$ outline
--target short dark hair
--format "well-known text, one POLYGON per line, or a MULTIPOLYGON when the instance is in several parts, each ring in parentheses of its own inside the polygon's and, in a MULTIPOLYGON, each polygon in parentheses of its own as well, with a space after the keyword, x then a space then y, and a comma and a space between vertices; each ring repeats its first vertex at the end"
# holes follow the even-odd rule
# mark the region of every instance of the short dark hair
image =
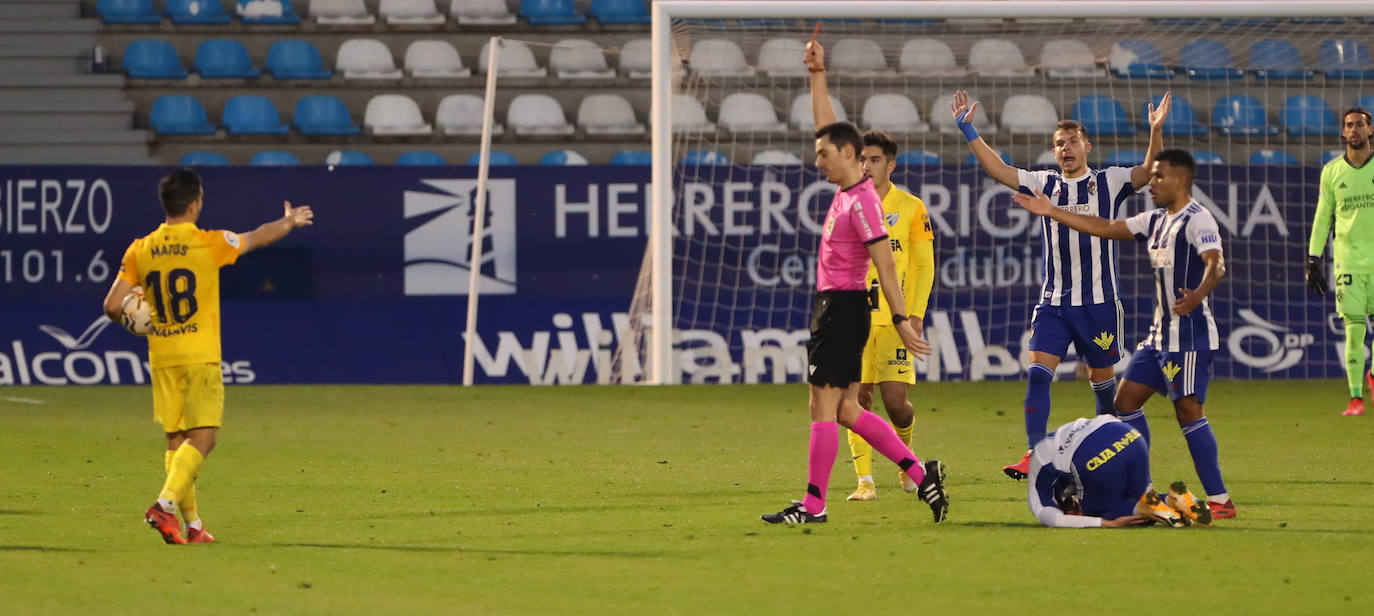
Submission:
POLYGON ((1374 118, 1371 117, 1371 112, 1364 108, 1356 106, 1348 109, 1341 115, 1341 123, 1342 127, 1347 116, 1353 113, 1357 113, 1362 115, 1366 118, 1366 123, 1374 125, 1374 118))
POLYGON ((1074 120, 1063 120, 1057 123, 1054 133, 1061 130, 1074 131, 1078 132, 1085 140, 1090 139, 1084 125, 1074 120))
POLYGON ((158 186, 160 201, 168 217, 178 217, 184 215, 191 204, 201 197, 202 189, 201 177, 192 169, 183 167, 172 171, 162 178, 158 186))
POLYGON ((827 138, 836 146, 837 150, 842 150, 845 145, 851 147, 857 160, 861 155, 863 147, 863 141, 860 131, 852 122, 836 122, 819 127, 815 132, 815 139, 827 138))
POLYGON ((890 135, 882 131, 874 129, 866 132, 861 136, 865 147, 872 146, 879 147, 888 160, 895 160, 897 155, 897 145, 890 135))
POLYGON ((1167 163, 1172 167, 1179 167, 1187 170, 1190 181, 1196 176, 1196 165, 1193 157, 1188 151, 1180 149, 1165 149, 1158 153, 1154 160, 1167 163))

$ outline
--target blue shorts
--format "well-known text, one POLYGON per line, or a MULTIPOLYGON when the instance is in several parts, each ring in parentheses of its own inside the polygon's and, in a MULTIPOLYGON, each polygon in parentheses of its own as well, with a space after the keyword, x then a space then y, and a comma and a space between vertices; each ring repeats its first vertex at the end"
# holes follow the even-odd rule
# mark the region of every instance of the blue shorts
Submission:
POLYGON ((1148 386, 1176 401, 1190 395, 1195 395, 1199 404, 1205 403, 1213 351, 1203 350, 1180 352, 1162 352, 1155 348, 1141 346, 1134 354, 1123 378, 1148 386))
POLYGON ((1147 440, 1129 424, 1113 422, 1102 426, 1093 432, 1080 444, 1073 457, 1073 466, 1082 486, 1081 504, 1083 515, 1111 519, 1132 514, 1138 501, 1150 484, 1149 455, 1147 440))
POLYGON ((1103 368, 1115 365, 1120 359, 1120 342, 1122 327, 1122 308, 1119 300, 1106 303, 1077 306, 1054 306, 1040 303, 1034 310, 1031 324, 1032 332, 1029 345, 1031 350, 1047 353, 1061 358, 1066 355, 1069 344, 1073 343, 1079 355, 1093 368, 1103 368))

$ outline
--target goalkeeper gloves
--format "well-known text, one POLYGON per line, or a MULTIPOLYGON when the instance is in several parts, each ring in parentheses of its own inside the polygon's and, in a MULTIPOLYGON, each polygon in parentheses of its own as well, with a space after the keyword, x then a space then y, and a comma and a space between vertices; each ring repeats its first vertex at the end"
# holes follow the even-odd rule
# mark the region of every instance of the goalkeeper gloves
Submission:
POLYGON ((965 110, 957 116, 955 120, 956 126, 965 137, 967 141, 971 142, 978 139, 979 135, 972 123, 966 119, 970 110, 965 110))
POLYGON ((1327 281, 1321 263, 1321 257, 1308 255, 1306 259, 1306 281, 1308 288, 1320 296, 1324 296, 1327 291, 1328 287, 1327 281))

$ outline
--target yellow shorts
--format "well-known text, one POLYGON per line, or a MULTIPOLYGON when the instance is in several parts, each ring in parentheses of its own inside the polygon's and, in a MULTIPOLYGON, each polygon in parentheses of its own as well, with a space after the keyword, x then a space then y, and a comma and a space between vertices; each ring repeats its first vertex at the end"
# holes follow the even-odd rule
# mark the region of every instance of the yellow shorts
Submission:
POLYGON ((916 382, 913 366, 908 351, 901 340, 896 328, 892 326, 878 325, 870 328, 870 334, 864 349, 861 383, 900 382, 910 385, 916 382))
POLYGON ((224 404, 224 388, 220 364, 201 363, 152 369, 154 420, 162 424, 165 432, 169 433, 204 427, 221 427, 224 404))

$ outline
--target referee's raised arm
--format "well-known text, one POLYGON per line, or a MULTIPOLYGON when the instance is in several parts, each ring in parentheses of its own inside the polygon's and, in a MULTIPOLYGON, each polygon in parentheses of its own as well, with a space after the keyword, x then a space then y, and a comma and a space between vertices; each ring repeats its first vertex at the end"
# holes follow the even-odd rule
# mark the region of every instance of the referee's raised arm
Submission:
POLYGON ((812 40, 806 47, 804 62, 810 72, 810 93, 814 124, 818 128, 833 123, 837 120, 828 92, 828 86, 825 73, 824 48, 819 42, 812 40))

